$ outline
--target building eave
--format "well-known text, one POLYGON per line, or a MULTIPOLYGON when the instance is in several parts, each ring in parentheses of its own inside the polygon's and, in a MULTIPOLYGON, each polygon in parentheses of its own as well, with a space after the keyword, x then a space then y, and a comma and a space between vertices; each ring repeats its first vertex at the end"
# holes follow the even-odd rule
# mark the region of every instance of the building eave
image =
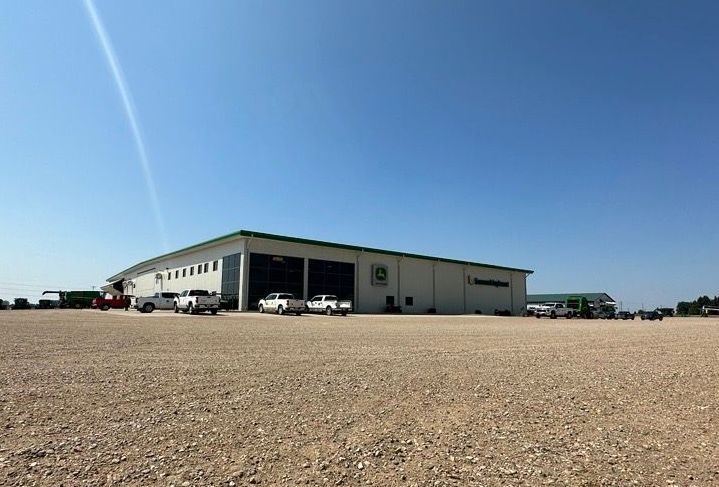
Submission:
POLYGON ((243 237, 278 241, 346 250, 417 259, 479 267, 516 272, 521 272, 528 275, 533 273, 533 270, 494 265, 490 264, 431 256, 346 244, 294 237, 244 230, 235 232, 206 241, 149 259, 145 260, 126 269, 106 280, 113 281, 125 276, 126 274, 153 263, 165 259, 181 255, 197 250, 243 237))

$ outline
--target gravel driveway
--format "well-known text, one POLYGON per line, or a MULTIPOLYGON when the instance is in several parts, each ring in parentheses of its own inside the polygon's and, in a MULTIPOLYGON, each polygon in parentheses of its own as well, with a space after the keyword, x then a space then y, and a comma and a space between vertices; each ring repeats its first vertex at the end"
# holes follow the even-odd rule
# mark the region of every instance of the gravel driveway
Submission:
POLYGON ((719 319, 666 319, 662 322, 557 320, 471 316, 279 316, 254 313, 196 316, 154 313, 51 310, 47 311, 0 311, 0 485, 371 485, 380 486, 633 485, 719 485, 719 319))

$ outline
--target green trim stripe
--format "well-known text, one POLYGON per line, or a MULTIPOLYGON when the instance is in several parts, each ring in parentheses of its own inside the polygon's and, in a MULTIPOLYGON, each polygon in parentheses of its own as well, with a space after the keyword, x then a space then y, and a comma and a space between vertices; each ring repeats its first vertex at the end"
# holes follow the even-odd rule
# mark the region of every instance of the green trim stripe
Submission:
POLYGON ((132 270, 149 264, 156 261, 185 253, 192 250, 240 237, 248 237, 317 246, 355 251, 372 253, 440 262, 475 266, 503 270, 522 272, 532 274, 533 270, 508 267, 475 262, 452 259, 380 249, 330 242, 271 234, 244 230, 235 232, 187 247, 146 260, 132 266, 109 278, 108 282, 113 281, 132 270))

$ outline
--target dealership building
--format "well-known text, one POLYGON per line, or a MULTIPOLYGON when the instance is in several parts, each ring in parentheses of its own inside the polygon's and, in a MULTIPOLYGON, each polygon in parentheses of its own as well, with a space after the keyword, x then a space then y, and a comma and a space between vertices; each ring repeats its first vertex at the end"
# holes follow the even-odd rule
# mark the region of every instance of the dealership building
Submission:
POLYGON ((379 313, 389 310, 415 314, 433 313, 448 314, 480 313, 492 314, 497 310, 507 310, 516 315, 522 314, 526 305, 526 278, 534 271, 509 267, 364 247, 240 230, 230 234, 138 263, 109 278, 103 289, 111 293, 146 296, 159 292, 179 292, 185 289, 204 289, 220 293, 230 309, 246 310, 257 309, 258 300, 273 292, 287 292, 305 300, 317 294, 329 294, 353 301, 355 311, 361 313, 379 313))

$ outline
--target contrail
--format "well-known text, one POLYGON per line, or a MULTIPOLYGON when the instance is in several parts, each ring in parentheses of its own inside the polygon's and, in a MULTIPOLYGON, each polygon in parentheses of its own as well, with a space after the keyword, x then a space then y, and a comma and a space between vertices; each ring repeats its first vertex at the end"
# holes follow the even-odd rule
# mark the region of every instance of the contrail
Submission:
POLYGON ((133 134, 139 156, 143 174, 152 205, 157 227, 165 250, 169 249, 164 222, 151 169, 144 142, 140 130, 134 105, 130 92, 125 82, 119 62, 112 46, 111 42, 92 0, 84 0, 85 6, 103 50, 124 106, 125 112, 133 134))

